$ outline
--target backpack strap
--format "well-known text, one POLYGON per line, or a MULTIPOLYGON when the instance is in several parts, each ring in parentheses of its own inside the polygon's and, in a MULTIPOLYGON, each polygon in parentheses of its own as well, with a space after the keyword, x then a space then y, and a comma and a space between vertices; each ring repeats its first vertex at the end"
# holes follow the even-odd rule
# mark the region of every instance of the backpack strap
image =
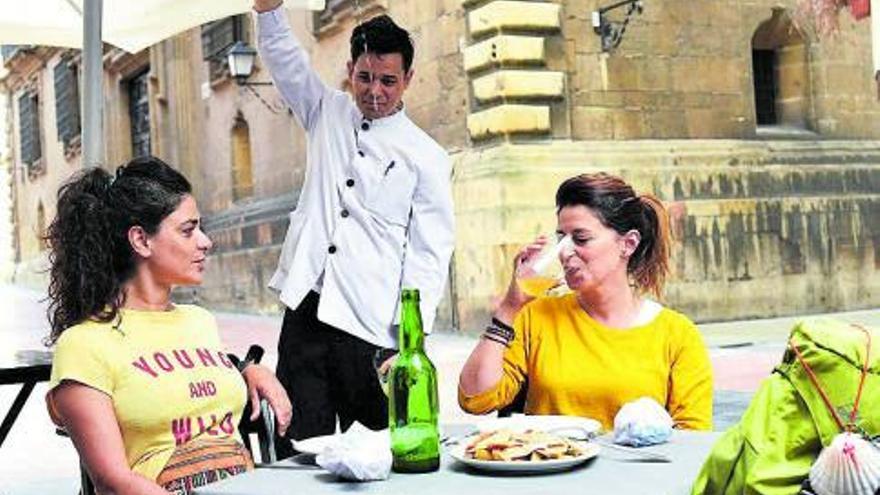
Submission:
POLYGON ((841 431, 855 431, 856 427, 855 422, 870 362, 869 361, 871 353, 871 335, 862 325, 852 324, 850 325, 860 330, 865 334, 867 351, 852 409, 847 422, 845 424, 836 409, 833 405, 826 392, 819 382, 818 378, 812 369, 806 361, 797 346, 791 338, 789 341, 789 346, 792 350, 807 374, 811 382, 821 397, 826 407, 831 414, 841 431))

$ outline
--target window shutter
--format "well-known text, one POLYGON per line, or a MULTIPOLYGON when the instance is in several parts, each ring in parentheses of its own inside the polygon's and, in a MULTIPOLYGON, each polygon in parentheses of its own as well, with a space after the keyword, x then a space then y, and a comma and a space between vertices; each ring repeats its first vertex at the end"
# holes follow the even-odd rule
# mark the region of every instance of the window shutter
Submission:
POLYGON ((244 19, 242 15, 238 15, 211 22, 203 25, 201 30, 203 54, 204 60, 209 62, 211 79, 216 79, 222 75, 226 67, 227 62, 225 58, 227 50, 237 41, 244 41, 244 19))
POLYGON ((38 104, 38 98, 36 94, 24 94, 19 99, 19 121, 20 143, 20 150, 22 162, 31 167, 41 157, 41 149, 38 104))
POLYGON ((56 126, 59 139, 65 146, 69 146, 72 140, 80 135, 80 120, 78 86, 77 73, 75 68, 65 60, 55 66, 54 76, 56 114, 56 126))

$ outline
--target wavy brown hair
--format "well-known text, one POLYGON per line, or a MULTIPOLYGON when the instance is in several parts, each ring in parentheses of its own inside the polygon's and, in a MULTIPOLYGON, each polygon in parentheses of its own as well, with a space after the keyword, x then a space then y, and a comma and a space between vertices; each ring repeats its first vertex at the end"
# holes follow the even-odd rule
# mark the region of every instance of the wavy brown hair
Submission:
POLYGON ((65 329, 89 319, 104 322, 114 321, 124 301, 123 286, 135 272, 138 261, 128 240, 128 230, 134 226, 141 226, 147 234, 155 234, 161 222, 178 207, 184 196, 191 193, 191 186, 183 176, 169 165, 155 157, 140 157, 117 169, 115 177, 99 167, 79 172, 58 190, 57 214, 44 235, 49 247, 50 275, 48 290, 49 305, 47 314, 51 329, 46 344, 53 344, 65 329))
POLYGON ((603 224, 622 235, 631 230, 637 230, 641 237, 640 243, 628 261, 627 270, 630 278, 641 293, 649 292, 659 298, 669 274, 669 259, 672 241, 668 214, 662 202, 651 194, 637 194, 633 188, 619 177, 603 173, 578 175, 564 181, 557 190, 556 199, 557 213, 564 207, 580 205, 585 206, 595 213, 603 224))

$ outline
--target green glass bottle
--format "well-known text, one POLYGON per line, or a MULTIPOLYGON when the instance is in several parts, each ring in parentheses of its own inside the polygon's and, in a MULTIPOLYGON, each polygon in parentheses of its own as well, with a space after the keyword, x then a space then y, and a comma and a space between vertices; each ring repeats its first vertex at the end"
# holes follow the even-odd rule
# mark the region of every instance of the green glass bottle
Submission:
POLYGON ((392 468, 395 472, 408 473, 430 472, 439 469, 440 454, 438 422, 439 412, 438 389, 436 370, 424 351, 424 336, 419 306, 419 291, 415 289, 403 289, 401 293, 401 319, 399 329, 399 355, 389 373, 389 421, 393 461, 392 468))

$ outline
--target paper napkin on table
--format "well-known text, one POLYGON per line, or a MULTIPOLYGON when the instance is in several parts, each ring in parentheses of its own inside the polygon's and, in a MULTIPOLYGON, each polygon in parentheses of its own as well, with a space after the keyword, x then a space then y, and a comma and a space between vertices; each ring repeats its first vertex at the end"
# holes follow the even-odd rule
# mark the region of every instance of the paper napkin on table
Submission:
POLYGON ((625 404, 619 411, 614 419, 614 443, 638 447, 658 444, 667 441, 671 435, 674 422, 666 410, 652 398, 643 397, 635 401, 625 404))
POLYGON ((358 422, 354 422, 346 432, 337 436, 336 441, 329 443, 316 458, 317 464, 328 471, 344 479, 360 481, 384 480, 389 477, 392 461, 390 442, 390 435, 388 430, 374 431, 365 427, 358 422))

